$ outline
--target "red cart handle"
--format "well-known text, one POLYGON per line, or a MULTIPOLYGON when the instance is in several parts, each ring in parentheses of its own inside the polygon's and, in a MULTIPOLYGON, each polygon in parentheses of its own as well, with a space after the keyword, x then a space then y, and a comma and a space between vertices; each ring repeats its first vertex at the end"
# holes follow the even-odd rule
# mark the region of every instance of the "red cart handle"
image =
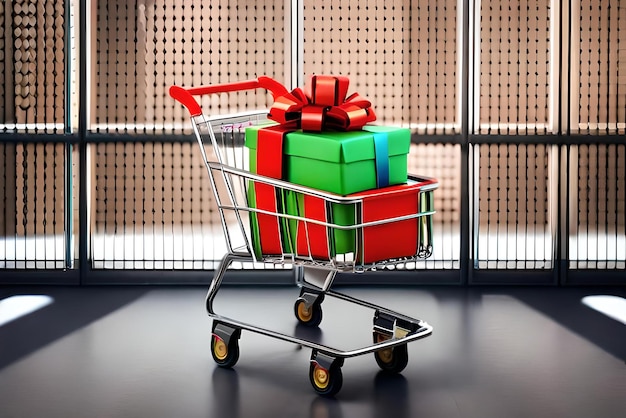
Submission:
POLYGON ((267 76, 261 76, 256 79, 220 84, 205 86, 186 88, 174 85, 169 88, 170 96, 185 106, 193 117, 201 115, 202 111, 198 102, 193 96, 233 92, 263 88, 271 92, 274 99, 288 93, 287 89, 277 81, 267 76))

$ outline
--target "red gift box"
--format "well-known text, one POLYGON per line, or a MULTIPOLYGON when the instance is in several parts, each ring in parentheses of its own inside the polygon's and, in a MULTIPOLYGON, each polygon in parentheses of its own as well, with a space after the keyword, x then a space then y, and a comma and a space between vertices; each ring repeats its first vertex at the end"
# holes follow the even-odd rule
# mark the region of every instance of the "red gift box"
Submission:
MULTIPOLYGON (((320 198, 300 195, 297 211, 305 218, 331 224, 346 226, 355 231, 353 247, 356 261, 360 263, 369 264, 385 260, 416 256, 419 250, 420 238, 425 231, 420 231, 426 224, 421 217, 415 216, 425 207, 420 200, 428 197, 422 197, 422 187, 433 184, 435 180, 426 180, 421 182, 411 181, 406 184, 387 187, 348 195, 346 198, 360 200, 361 204, 345 203, 353 209, 344 212, 354 212, 354 220, 331 220, 329 214, 333 212, 332 205, 320 198), (375 221, 384 221, 378 225, 361 226, 375 221), (407 219, 390 221, 389 219, 411 217, 407 219)), ((310 222, 298 221, 296 247, 297 255, 301 257, 311 257, 321 259, 328 259, 333 256, 333 233, 332 228, 310 222)))
MULTIPOLYGON (((421 218, 414 218, 363 227, 357 237, 357 260, 367 264, 389 259, 415 256, 418 252, 421 218)), ((420 212, 420 193, 423 186, 434 183, 434 179, 421 182, 416 182, 353 194, 349 197, 362 197, 362 222, 366 223, 416 214, 420 212)))

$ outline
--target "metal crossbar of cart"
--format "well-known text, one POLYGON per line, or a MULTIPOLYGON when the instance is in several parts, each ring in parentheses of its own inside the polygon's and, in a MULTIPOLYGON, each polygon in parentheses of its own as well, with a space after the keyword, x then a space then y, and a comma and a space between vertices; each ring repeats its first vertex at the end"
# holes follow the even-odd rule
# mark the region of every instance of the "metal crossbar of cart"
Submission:
MULTIPOLYGON (((409 175, 408 183, 418 187, 418 209, 412 214, 366 222, 361 219, 363 204, 367 197, 356 195, 342 196, 259 175, 250 171, 248 150, 244 145, 245 127, 267 123, 267 110, 247 112, 223 116, 208 116, 203 114, 197 96, 253 89, 266 89, 276 96, 275 86, 264 77, 258 79, 211 86, 188 88, 174 86, 170 87, 170 95, 185 106, 190 113, 192 124, 215 196, 227 244, 227 252, 215 272, 206 297, 206 309, 212 320, 212 356, 220 367, 233 367, 239 358, 239 339, 243 329, 297 344, 312 349, 309 371, 310 383, 319 395, 332 396, 340 390, 343 380, 341 368, 345 359, 373 352, 376 362, 383 371, 399 374, 408 364, 407 343, 431 335, 433 328, 423 320, 412 318, 391 310, 332 290, 332 284, 338 272, 366 272, 392 265, 415 262, 432 254, 432 240, 433 192, 439 184, 433 179, 409 175), (313 340, 309 340, 254 325, 215 313, 213 302, 222 284, 225 273, 233 262, 257 262, 293 266, 300 295, 295 302, 294 311, 297 321, 303 326, 318 327, 322 318, 322 303, 325 297, 333 297, 339 300, 360 305, 373 311, 373 344, 346 351, 334 348, 313 340), (330 251, 324 256, 293 251, 285 246, 279 254, 258 254, 258 244, 252 230, 256 216, 271 216, 278 222, 299 222, 305 226, 322 226, 328 231, 351 231, 354 237, 355 252, 347 254, 334 254, 330 251), (323 200, 329 209, 332 205, 347 205, 354 213, 356 223, 348 225, 314 219, 284 211, 274 212, 257 208, 250 204, 249 191, 256 184, 263 184, 274 189, 278 196, 288 192, 323 200), (415 255, 368 262, 361 256, 359 246, 363 246, 363 235, 369 229, 406 221, 417 223, 418 230, 415 255)), ((307 247, 311 248, 307 235, 307 247)))

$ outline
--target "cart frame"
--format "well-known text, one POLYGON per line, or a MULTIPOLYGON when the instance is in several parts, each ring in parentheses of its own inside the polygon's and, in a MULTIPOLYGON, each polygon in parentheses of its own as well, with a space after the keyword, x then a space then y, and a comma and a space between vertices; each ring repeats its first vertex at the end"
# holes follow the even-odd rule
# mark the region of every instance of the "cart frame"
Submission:
POLYGON ((406 366, 408 359, 406 343, 432 335, 433 327, 425 321, 331 290, 337 272, 363 273, 392 265, 414 262, 432 255, 432 217, 435 213, 431 193, 439 186, 434 179, 409 175, 409 182, 419 185, 419 209, 417 213, 369 222, 362 222, 362 206, 364 197, 337 195, 252 173, 249 169, 248 155, 242 141, 245 128, 267 121, 267 110, 249 111, 226 115, 209 117, 204 114, 196 97, 207 95, 255 89, 267 89, 275 98, 288 91, 281 85, 267 77, 218 85, 187 88, 176 86, 170 87, 170 95, 186 107, 190 114, 193 131, 198 142, 216 200, 222 226, 226 240, 227 252, 216 269, 205 299, 207 314, 213 319, 212 332, 212 355, 218 366, 233 367, 239 358, 238 341, 243 330, 265 335, 312 349, 309 372, 311 384, 319 395, 334 396, 341 388, 343 380, 341 370, 344 359, 374 352, 377 363, 384 371, 398 373, 406 366), (301 289, 294 306, 295 316, 302 325, 318 327, 322 318, 321 304, 325 297, 332 297, 374 310, 373 328, 374 344, 346 351, 258 326, 219 314, 214 310, 213 303, 222 285, 225 274, 233 262, 253 262, 294 266, 295 284, 301 289), (333 254, 329 246, 328 257, 313 256, 307 234, 308 254, 299 254, 284 247, 280 254, 260 254, 256 251, 251 221, 260 215, 273 217, 278 222, 300 222, 306 225, 320 225, 331 231, 351 231, 355 237, 355 249, 352 255, 333 254), (341 225, 330 220, 320 221, 284 211, 269 211, 250 206, 248 191, 256 184, 263 184, 274 189, 278 193, 291 192, 323 199, 326 205, 346 205, 354 211, 355 223, 348 225, 341 225), (359 238, 365 229, 408 220, 418 221, 419 233, 416 255, 365 263, 359 253, 359 238))

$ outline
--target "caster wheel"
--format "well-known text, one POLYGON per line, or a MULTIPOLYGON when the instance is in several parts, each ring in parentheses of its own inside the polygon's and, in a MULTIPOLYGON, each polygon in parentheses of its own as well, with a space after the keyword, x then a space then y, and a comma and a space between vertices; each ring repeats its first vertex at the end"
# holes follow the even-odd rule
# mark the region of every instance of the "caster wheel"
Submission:
POLYGON ((214 361, 221 367, 230 368, 236 364, 239 358, 239 347, 237 338, 232 338, 228 344, 221 338, 213 334, 211 341, 212 350, 211 350, 214 361))
POLYGON ((294 312, 296 317, 301 324, 311 327, 318 327, 322 320, 322 311, 321 304, 318 302, 314 303, 310 308, 307 308, 304 299, 300 299, 296 300, 294 307, 294 312))
POLYGON ((312 385, 317 394, 330 397, 336 395, 342 387, 343 381, 343 375, 340 367, 336 365, 333 366, 328 370, 320 366, 319 364, 312 362, 310 367, 309 376, 312 385))
MULTIPOLYGON (((389 373, 399 373, 404 370, 408 363, 408 351, 406 343, 395 346, 382 349, 374 352, 376 362, 381 369, 382 370, 389 373)), ((376 343, 388 340, 391 337, 374 331, 374 342, 376 343)))

